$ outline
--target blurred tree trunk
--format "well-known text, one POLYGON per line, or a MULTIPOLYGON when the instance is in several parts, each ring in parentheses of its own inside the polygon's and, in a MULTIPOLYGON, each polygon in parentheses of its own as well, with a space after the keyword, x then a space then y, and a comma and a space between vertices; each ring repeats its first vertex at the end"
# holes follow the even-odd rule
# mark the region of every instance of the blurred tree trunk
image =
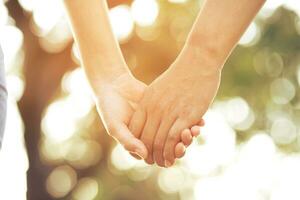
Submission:
POLYGON ((40 125, 43 111, 49 103, 51 98, 57 90, 60 85, 61 79, 65 72, 75 66, 75 64, 71 59, 71 42, 66 49, 59 53, 55 54, 51 54, 44 51, 39 44, 39 38, 32 33, 30 29, 30 25, 31 15, 26 15, 17 0, 10 0, 7 4, 10 14, 16 22, 16 26, 24 33, 24 42, 25 62, 23 67, 25 83, 25 89, 22 97, 18 104, 22 119, 23 119, 25 130, 25 143, 28 155, 29 163, 29 168, 27 172, 27 200, 42 200, 52 199, 47 192, 45 188, 45 181, 51 167, 43 164, 39 157, 39 143, 41 132, 40 125))

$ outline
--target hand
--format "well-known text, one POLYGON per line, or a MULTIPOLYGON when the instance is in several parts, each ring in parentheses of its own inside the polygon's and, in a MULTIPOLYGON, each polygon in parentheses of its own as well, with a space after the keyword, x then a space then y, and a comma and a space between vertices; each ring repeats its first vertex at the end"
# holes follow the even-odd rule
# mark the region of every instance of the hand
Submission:
POLYGON ((147 158, 147 150, 144 144, 129 131, 128 125, 133 113, 133 107, 139 102, 143 95, 146 85, 132 77, 130 73, 125 72, 114 79, 104 83, 95 84, 93 85, 97 85, 97 89, 95 90, 96 104, 98 112, 101 117, 108 134, 118 141, 128 151, 142 158, 147 158))
MULTIPOLYGON (((129 73, 125 72, 116 78, 93 85, 98 87, 94 87, 96 99, 96 104, 98 112, 101 117, 105 127, 108 133, 121 144, 123 145, 125 149, 131 153, 131 155, 138 159, 145 159, 147 156, 147 150, 144 144, 137 138, 128 130, 128 125, 131 118, 133 114, 135 108, 142 97, 144 92, 146 88, 145 84, 137 80, 129 73)), ((187 129, 182 132, 182 141, 177 144, 175 148, 176 157, 179 158, 183 156, 185 152, 185 147, 191 144, 192 137, 198 135, 200 130, 198 126, 194 126, 191 130, 187 129)), ((203 125, 204 121, 199 125, 203 125)))
POLYGON ((210 71, 209 66, 204 62, 194 62, 195 60, 189 61, 190 56, 188 53, 187 56, 182 56, 163 74, 157 79, 147 88, 139 105, 133 116, 129 126, 132 133, 146 145, 148 152, 146 162, 150 164, 155 161, 159 166, 170 166, 174 164, 175 156, 174 147, 180 141, 181 137, 180 133, 185 129, 198 124, 214 98, 219 87, 221 71, 217 70, 210 71))

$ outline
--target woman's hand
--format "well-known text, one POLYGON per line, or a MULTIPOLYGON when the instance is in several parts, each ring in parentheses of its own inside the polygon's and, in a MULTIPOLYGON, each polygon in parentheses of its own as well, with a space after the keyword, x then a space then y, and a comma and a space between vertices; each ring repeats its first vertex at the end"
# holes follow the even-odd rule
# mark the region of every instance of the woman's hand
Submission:
POLYGON ((98 112, 101 117, 108 134, 118 141, 119 143, 123 145, 126 150, 137 155, 142 158, 147 158, 147 150, 144 144, 129 131, 128 125, 134 110, 132 109, 139 101, 142 97, 146 86, 145 84, 137 80, 128 73, 127 72, 120 75, 116 78, 108 82, 104 82, 94 83, 94 87, 96 104, 98 112))

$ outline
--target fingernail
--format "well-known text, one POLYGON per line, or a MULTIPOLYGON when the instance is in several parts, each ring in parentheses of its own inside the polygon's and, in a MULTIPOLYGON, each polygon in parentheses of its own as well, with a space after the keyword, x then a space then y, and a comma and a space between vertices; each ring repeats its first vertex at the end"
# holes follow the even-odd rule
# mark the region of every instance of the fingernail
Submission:
POLYGON ((172 166, 171 162, 170 162, 166 160, 165 163, 166 168, 167 167, 171 167, 172 166))
POLYGON ((139 155, 137 154, 139 153, 133 152, 132 155, 134 155, 135 158, 141 160, 139 159, 144 159, 139 155))
POLYGON ((134 153, 142 159, 146 159, 143 157, 143 152, 138 149, 136 149, 134 153))

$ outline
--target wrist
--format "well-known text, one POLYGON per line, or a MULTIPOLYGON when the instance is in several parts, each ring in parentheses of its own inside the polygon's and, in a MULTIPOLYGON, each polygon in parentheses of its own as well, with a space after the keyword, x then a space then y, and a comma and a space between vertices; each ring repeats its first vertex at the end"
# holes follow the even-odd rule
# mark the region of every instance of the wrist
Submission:
MULTIPOLYGON (((205 64, 206 70, 222 70, 227 58, 231 52, 233 46, 230 44, 234 43, 228 39, 226 41, 221 34, 202 34, 198 32, 197 34, 193 33, 189 36, 183 49, 182 54, 189 57, 189 59, 202 64, 205 64), (212 69, 207 69, 208 66, 212 69)), ((203 65, 199 65, 200 68, 203 65)))
POLYGON ((108 82, 112 79, 113 79, 117 76, 126 72, 130 72, 124 60, 118 57, 108 56, 109 57, 99 56, 99 54, 92 56, 92 54, 91 53, 88 57, 83 55, 82 59, 82 63, 86 73, 89 79, 93 81, 102 82, 108 82))
POLYGON ((94 92, 94 93, 98 93, 102 91, 103 89, 113 85, 116 80, 123 76, 132 76, 129 70, 126 66, 126 64, 100 63, 88 65, 84 64, 84 67, 87 79, 94 92))
POLYGON ((203 75, 208 75, 212 74, 219 73, 221 72, 225 62, 226 58, 222 58, 217 49, 200 45, 191 44, 186 44, 178 57, 178 61, 176 61, 182 63, 177 66, 182 66, 190 68, 187 70, 191 70, 196 72, 194 73, 199 73, 203 75))

